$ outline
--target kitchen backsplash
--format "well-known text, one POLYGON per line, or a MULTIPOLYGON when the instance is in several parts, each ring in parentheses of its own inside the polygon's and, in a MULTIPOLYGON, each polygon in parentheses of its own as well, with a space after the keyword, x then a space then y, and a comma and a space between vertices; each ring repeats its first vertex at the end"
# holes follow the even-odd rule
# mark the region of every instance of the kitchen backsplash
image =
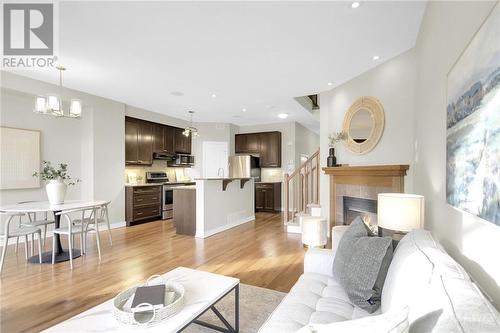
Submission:
POLYGON ((145 173, 149 171, 165 171, 168 175, 169 181, 173 182, 178 181, 188 181, 192 179, 191 172, 191 168, 169 167, 168 168, 167 161, 163 160, 154 160, 152 166, 126 166, 125 171, 124 179, 126 183, 130 183, 134 176, 137 180, 137 183, 145 183, 145 173))
POLYGON ((283 172, 281 168, 262 168, 261 171, 261 181, 264 182, 282 182, 284 177, 283 176, 283 172))

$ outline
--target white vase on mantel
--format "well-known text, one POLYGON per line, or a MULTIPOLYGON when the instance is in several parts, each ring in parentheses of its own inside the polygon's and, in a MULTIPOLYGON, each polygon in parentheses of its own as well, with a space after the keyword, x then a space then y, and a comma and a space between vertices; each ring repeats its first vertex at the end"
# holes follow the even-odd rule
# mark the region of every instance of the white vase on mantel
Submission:
POLYGON ((49 201, 51 205, 56 205, 64 203, 65 195, 66 195, 67 185, 63 180, 57 179, 59 180, 50 180, 46 185, 46 190, 48 198, 49 201))

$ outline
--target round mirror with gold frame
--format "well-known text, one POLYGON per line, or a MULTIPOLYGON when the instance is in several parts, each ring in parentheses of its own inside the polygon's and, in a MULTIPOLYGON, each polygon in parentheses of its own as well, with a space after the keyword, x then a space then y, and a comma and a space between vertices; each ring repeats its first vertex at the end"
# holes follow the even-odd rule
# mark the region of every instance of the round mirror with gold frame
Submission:
POLYGON ((378 99, 368 96, 364 96, 357 99, 351 106, 344 117, 343 130, 346 136, 346 146, 349 151, 360 155, 368 153, 376 146, 380 139, 384 130, 385 118, 383 106, 378 99))

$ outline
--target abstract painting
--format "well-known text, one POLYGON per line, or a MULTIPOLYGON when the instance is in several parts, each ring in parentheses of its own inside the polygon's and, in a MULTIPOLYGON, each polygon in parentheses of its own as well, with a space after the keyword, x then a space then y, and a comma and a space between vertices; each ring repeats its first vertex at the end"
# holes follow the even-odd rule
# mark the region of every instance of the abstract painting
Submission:
POLYGON ((468 45, 448 74, 447 107, 447 130, 446 134, 447 160, 446 170, 447 174, 446 190, 447 202, 458 209, 464 210, 492 223, 500 226, 500 34, 500 6, 496 5, 494 9, 468 45))

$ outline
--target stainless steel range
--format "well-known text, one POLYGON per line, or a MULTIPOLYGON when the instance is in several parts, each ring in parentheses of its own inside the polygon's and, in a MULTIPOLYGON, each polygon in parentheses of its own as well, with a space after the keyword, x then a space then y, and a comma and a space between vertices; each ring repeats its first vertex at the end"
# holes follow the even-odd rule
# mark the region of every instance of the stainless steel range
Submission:
POLYGON ((173 216, 173 189, 171 189, 177 185, 173 184, 168 184, 169 180, 166 172, 159 171, 157 172, 146 172, 146 182, 149 183, 162 184, 162 219, 171 219, 173 216))

